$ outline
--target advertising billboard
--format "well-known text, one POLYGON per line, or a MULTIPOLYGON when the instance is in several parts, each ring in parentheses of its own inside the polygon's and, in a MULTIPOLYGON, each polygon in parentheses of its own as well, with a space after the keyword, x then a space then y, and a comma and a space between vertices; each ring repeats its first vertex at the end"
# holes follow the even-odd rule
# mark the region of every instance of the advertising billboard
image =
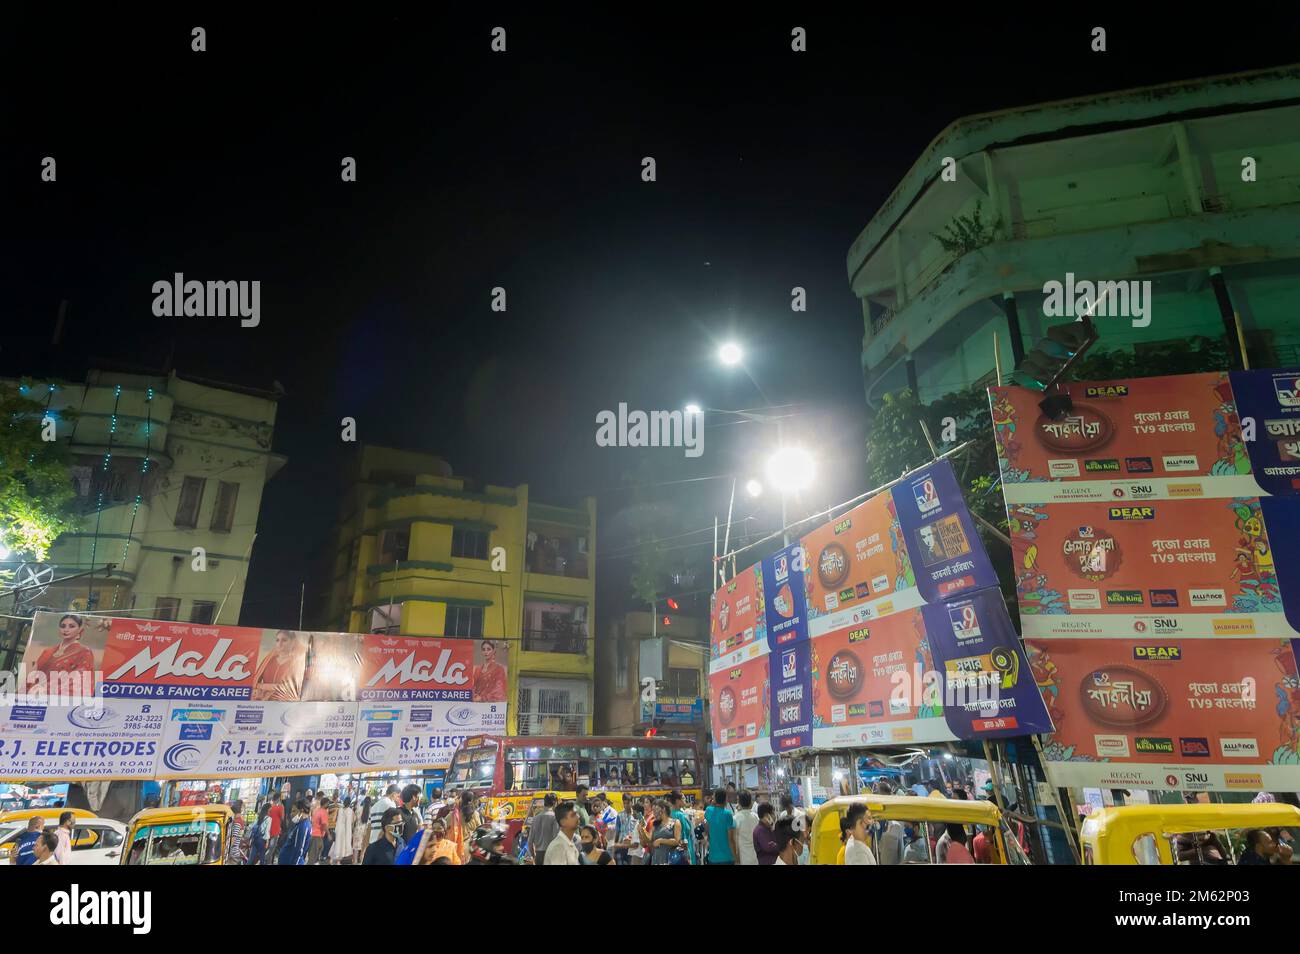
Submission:
POLYGON ((1216 483, 1222 495, 1251 495, 1259 492, 1250 475, 1250 465, 1227 373, 1215 373, 1068 383, 1062 387, 1072 400, 1072 409, 1059 419, 1051 419, 1039 408, 1042 392, 1013 385, 989 388, 995 440, 1004 491, 1009 504, 1105 499, 1107 481, 1143 481, 1159 491, 1168 482, 1178 483, 1204 477, 1226 478, 1216 483))
POLYGON ((712 597, 710 640, 712 662, 724 667, 740 658, 737 654, 759 641, 766 649, 766 616, 763 609, 761 568, 756 565, 745 570, 717 590, 712 597))
POLYGON ((47 613, 37 614, 23 661, 18 695, 0 710, 0 778, 33 779, 235 777, 445 766, 466 733, 505 732, 508 688, 507 647, 497 640, 322 633, 47 613))
POLYGON ((1207 637, 1296 636, 1284 613, 1283 595, 1273 554, 1273 538, 1259 497, 1229 498, 1131 499, 1116 497, 1109 503, 1057 503, 1008 505, 1017 593, 1025 636, 1148 635, 1159 633, 1207 637))
POLYGON ((1067 786, 1148 788, 1190 791, 1300 790, 1300 691, 1297 687, 1295 642, 1275 639, 1216 640, 1163 638, 1159 639, 1025 639, 1029 663, 1056 728, 1044 746, 1054 782, 1067 786))
POLYGON ((768 665, 769 658, 766 654, 710 674, 711 714, 714 755, 716 761, 725 762, 772 755, 770 734, 771 700, 768 665))

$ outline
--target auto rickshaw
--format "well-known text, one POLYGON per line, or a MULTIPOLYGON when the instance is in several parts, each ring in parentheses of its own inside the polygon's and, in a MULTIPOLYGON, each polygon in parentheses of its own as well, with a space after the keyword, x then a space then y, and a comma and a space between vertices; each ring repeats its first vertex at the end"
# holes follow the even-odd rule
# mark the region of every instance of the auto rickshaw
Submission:
MULTIPOLYGON (((1083 863, 1093 865, 1171 865, 1182 863, 1177 860, 1172 843, 1177 836, 1195 833, 1242 831, 1252 829, 1295 829, 1294 835, 1300 835, 1300 808, 1281 803, 1200 803, 1165 805, 1135 805, 1097 809, 1085 817, 1081 831, 1083 863)), ((1238 855, 1230 836, 1218 841, 1226 863, 1237 862, 1238 855)))
MULTIPOLYGON (((818 806, 809 823, 811 836, 810 864, 835 864, 840 847, 840 820, 852 805, 863 804, 876 821, 895 821, 917 825, 916 837, 923 840, 925 860, 908 863, 935 863, 928 835, 941 835, 945 825, 982 826, 996 837, 992 855, 998 864, 1032 864, 1017 839, 1010 836, 1004 819, 996 804, 990 801, 957 800, 940 797, 923 797, 867 794, 835 797, 818 806)), ((873 846, 878 858, 880 850, 873 846)))
POLYGON ((121 865, 220 865, 225 863, 233 814, 229 806, 221 803, 167 808, 153 808, 140 811, 131 819, 127 840, 128 846, 121 856, 121 865))

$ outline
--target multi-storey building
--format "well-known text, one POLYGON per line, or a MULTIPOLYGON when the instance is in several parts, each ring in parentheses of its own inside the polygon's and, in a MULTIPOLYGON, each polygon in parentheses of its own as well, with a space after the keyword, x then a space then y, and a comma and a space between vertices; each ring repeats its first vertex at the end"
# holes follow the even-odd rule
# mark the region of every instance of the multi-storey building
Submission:
MULTIPOLYGON (((25 602, 25 608, 98 612, 205 623, 238 624, 264 486, 286 462, 271 449, 278 394, 209 381, 177 372, 162 375, 91 370, 83 381, 2 382, 42 405, 58 440, 68 445, 81 528, 57 537, 41 569, 54 582, 25 602)), ((20 657, 6 653, 5 665, 20 657)), ((6 649, 21 651, 11 640, 6 649)))
POLYGON ((862 361, 868 406, 878 407, 881 394, 909 384, 925 403, 969 384, 992 382, 996 335, 1004 374, 1059 318, 1044 314, 1045 285, 1075 280, 1151 282, 1147 316, 1099 318, 1100 348, 1144 349, 1158 343, 1201 335, 1222 338, 1237 352, 1236 314, 1254 366, 1296 365, 1300 356, 1300 65, 1173 83, 968 117, 954 122, 929 145, 852 245, 847 262, 851 286, 862 302, 865 328, 862 361), (967 236, 954 243, 950 224, 966 224, 967 236), (974 228, 977 204, 982 228, 974 228))
POLYGON ((595 499, 589 497, 576 509, 530 501, 528 486, 475 488, 436 456, 375 446, 361 446, 350 477, 339 522, 327 626, 344 631, 500 639, 508 647, 510 682, 508 730, 511 734, 590 734, 592 730, 594 650, 589 634, 595 599, 595 499))
POLYGON ((611 622, 597 652, 596 726, 599 735, 636 735, 654 726, 657 735, 695 739, 702 753, 706 753, 709 722, 707 703, 709 649, 707 620, 672 613, 657 620, 649 611, 632 611, 611 622), (656 678, 657 699, 653 705, 642 700, 642 676, 656 678))

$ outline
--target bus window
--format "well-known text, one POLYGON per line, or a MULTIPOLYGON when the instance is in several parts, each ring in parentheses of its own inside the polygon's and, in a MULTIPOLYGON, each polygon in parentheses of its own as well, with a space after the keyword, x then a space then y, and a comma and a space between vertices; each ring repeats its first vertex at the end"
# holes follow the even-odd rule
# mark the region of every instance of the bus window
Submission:
POLYGON ((458 751, 447 774, 446 783, 458 787, 489 787, 493 781, 496 753, 495 746, 458 751))

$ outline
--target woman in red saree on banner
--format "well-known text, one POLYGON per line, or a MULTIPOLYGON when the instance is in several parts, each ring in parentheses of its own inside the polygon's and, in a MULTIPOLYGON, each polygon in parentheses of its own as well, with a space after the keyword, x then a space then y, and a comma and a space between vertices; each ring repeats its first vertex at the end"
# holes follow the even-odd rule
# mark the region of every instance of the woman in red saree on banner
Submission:
POLYGON ((506 667, 496 660, 497 648, 491 640, 483 640, 481 644, 483 663, 474 669, 473 680, 473 697, 475 702, 506 702, 507 678, 506 667))
POLYGON ((48 681, 46 689, 50 694, 71 695, 94 695, 96 666, 93 651, 82 643, 84 632, 84 621, 82 616, 66 614, 59 621, 59 643, 43 651, 35 663, 34 670, 44 674, 48 681))
POLYGON ((274 651, 261 660, 255 676, 250 699, 257 701, 294 701, 299 698, 306 661, 306 650, 297 633, 282 630, 276 634, 274 651))

